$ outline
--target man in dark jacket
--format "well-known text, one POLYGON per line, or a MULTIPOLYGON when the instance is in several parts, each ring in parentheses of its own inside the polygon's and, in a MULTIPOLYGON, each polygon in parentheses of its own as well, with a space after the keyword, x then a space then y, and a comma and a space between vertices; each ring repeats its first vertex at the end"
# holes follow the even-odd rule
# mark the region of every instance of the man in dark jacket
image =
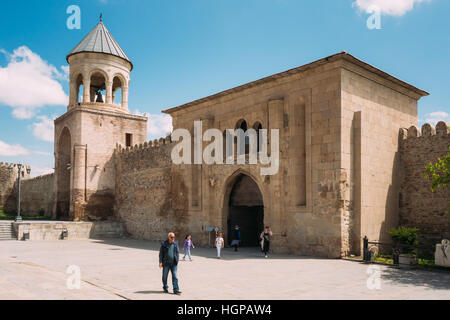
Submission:
POLYGON ((235 228, 232 233, 232 241, 231 246, 235 248, 234 252, 235 251, 238 251, 238 247, 240 243, 241 239, 241 235, 240 232, 238 224, 237 226, 236 224, 235 228))
POLYGON ((167 282, 169 271, 172 273, 172 279, 174 294, 181 294, 178 285, 177 273, 177 269, 179 258, 179 249, 178 244, 175 240, 175 234, 171 232, 168 235, 168 239, 162 242, 159 255, 159 267, 163 269, 162 277, 163 285, 164 292, 168 293, 168 288, 167 282))

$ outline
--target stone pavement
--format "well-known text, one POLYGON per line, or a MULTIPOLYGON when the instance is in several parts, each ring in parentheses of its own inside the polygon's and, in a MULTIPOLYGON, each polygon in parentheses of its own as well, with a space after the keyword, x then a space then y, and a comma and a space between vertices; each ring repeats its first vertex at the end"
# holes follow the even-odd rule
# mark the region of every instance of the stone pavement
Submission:
POLYGON ((355 261, 321 259, 308 257, 298 257, 282 255, 272 255, 267 259, 263 258, 258 250, 245 248, 236 254, 230 249, 224 249, 224 260, 215 259, 215 249, 197 248, 192 250, 194 262, 181 261, 179 268, 180 287, 183 293, 180 297, 162 293, 161 272, 158 266, 159 243, 155 242, 126 239, 106 240, 41 241, 0 241, 0 299, 220 299, 247 299, 251 300, 270 299, 450 299, 450 272, 435 272, 419 270, 406 271, 384 266, 366 265, 355 261), (82 283, 80 289, 69 290, 65 284, 69 276, 66 272, 69 265, 80 266, 82 283), (381 276, 381 288, 372 290, 367 288, 368 267, 379 268, 381 276))

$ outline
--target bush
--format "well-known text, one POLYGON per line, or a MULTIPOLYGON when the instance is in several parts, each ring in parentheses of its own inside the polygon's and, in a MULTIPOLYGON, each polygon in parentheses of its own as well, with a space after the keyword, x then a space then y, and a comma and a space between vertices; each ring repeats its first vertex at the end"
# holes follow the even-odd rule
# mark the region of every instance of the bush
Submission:
POLYGON ((395 245, 400 247, 404 253, 414 253, 416 248, 419 244, 418 239, 418 229, 416 228, 399 227, 399 228, 391 230, 388 234, 390 235, 395 245))
POLYGON ((38 215, 40 217, 44 217, 45 215, 45 210, 41 208, 40 210, 39 208, 38 215))

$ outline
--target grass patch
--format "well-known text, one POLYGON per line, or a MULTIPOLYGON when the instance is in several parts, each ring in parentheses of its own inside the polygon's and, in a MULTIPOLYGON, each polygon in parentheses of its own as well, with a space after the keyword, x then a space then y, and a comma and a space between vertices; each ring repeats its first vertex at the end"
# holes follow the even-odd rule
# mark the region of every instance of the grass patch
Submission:
POLYGON ((374 262, 389 264, 394 264, 392 255, 390 255, 376 254, 374 257, 374 262))
MULTIPOLYGON (((434 258, 432 257, 427 256, 427 257, 420 258, 419 256, 418 261, 418 263, 417 267, 421 268, 425 268, 438 269, 443 270, 450 271, 450 268, 441 267, 435 265, 434 258)), ((379 263, 389 264, 393 265, 393 259, 392 255, 375 254, 374 258, 374 262, 379 263)))
MULTIPOLYGON (((0 220, 15 220, 17 214, 16 212, 6 211, 0 209, 0 220)), ((27 221, 25 220, 44 221, 51 220, 51 217, 48 217, 44 215, 37 215, 39 216, 30 217, 26 217, 22 216, 22 220, 27 221)))

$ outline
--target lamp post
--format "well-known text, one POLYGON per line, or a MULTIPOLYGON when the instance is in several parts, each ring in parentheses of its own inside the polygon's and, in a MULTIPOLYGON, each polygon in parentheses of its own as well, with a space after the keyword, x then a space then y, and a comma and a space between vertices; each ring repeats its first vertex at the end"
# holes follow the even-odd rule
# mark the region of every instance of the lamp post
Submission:
MULTIPOLYGON (((18 188, 17 207, 17 215, 15 219, 15 222, 22 222, 22 218, 20 214, 20 205, 21 187, 21 181, 22 165, 20 164, 17 165, 18 169, 18 188)), ((31 174, 31 170, 28 166, 28 168, 26 168, 27 174, 31 174)), ((13 169, 13 167, 9 167, 9 172, 12 173, 13 169)))

